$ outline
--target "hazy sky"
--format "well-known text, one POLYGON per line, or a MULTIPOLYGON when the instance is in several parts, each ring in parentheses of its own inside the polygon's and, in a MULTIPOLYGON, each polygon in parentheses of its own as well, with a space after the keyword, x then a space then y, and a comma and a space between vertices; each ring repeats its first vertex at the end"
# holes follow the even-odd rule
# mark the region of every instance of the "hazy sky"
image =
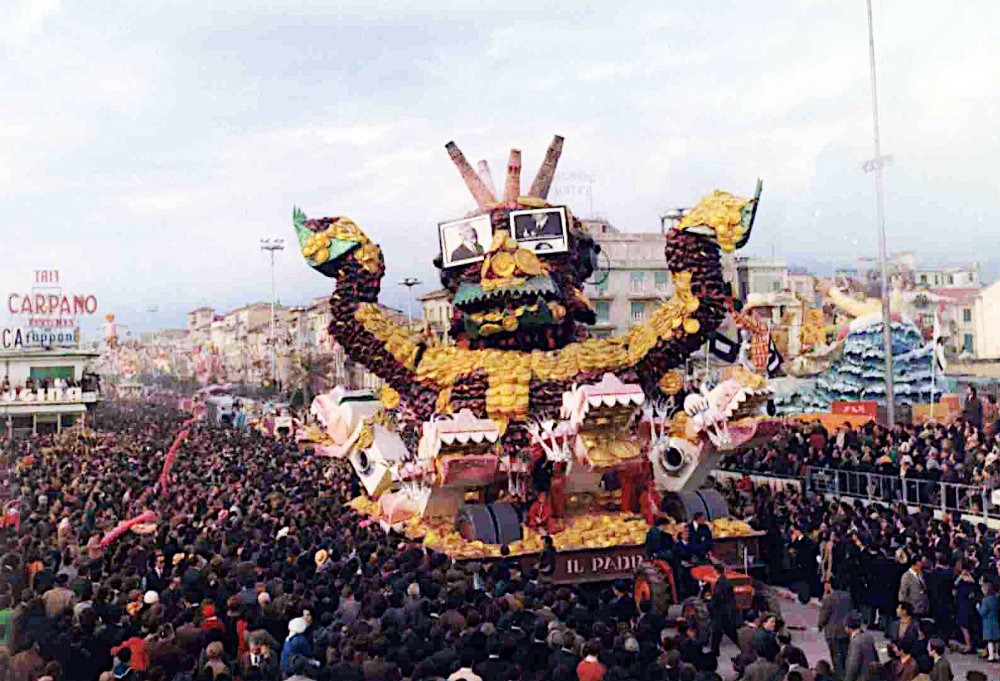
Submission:
MULTIPOLYGON (((716 187, 747 195, 761 176, 766 188, 749 254, 786 256, 791 263, 828 268, 876 253, 873 182, 860 165, 873 154, 865 0, 724 2, 529 3, 229 2, 75 2, 6 0, 0 7, 0 228, 4 245, 0 284, 2 293, 30 288, 32 269, 59 268, 66 291, 97 293, 103 312, 114 312, 134 331, 182 323, 185 311, 204 304, 225 308, 270 296, 270 279, 258 239, 283 235, 292 247, 277 258, 278 296, 292 304, 329 292, 329 281, 307 269, 292 242, 291 211, 298 204, 311 216, 348 214, 385 248, 388 269, 382 301, 405 307, 400 278, 413 275, 436 287, 431 260, 437 247, 435 223, 464 214, 473 204, 442 145, 453 138, 472 162, 487 157, 500 184, 509 148, 522 148, 527 185, 553 133, 564 134, 563 173, 593 176, 593 209, 627 231, 656 229, 658 214, 670 206, 689 205, 716 187)), ((1000 185, 996 170, 1000 149, 1000 4, 994 0, 939 1, 875 0, 883 150, 895 157, 886 182, 889 250, 914 250, 922 263, 979 259, 991 276, 1000 270, 1000 185)), ((569 204, 581 215, 590 214, 590 199, 571 193, 569 204)), ((579 193, 580 179, 563 183, 579 193)))

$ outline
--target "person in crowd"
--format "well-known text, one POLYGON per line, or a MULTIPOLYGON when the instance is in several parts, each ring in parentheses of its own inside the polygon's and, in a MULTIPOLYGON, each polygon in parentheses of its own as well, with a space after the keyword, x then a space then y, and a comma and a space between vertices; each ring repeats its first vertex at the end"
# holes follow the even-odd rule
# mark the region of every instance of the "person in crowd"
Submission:
POLYGON ((804 533, 800 527, 792 527, 791 540, 788 546, 788 551, 792 568, 792 584, 800 602, 804 604, 810 602, 812 595, 813 585, 817 577, 817 561, 818 553, 816 545, 811 538, 804 533))
POLYGON ((712 549, 713 539, 711 526, 707 523, 703 512, 695 512, 692 521, 689 525, 688 530, 688 534, 689 550, 692 557, 697 563, 703 563, 707 561, 708 555, 712 549))
POLYGON ((959 560, 955 569, 958 574, 953 586, 954 599, 956 618, 956 623, 961 633, 962 641, 964 645, 963 652, 968 653, 973 650, 973 641, 971 632, 976 614, 976 610, 978 586, 974 577, 963 561, 959 560))
POLYGON ((850 593, 844 590, 834 589, 832 582, 828 581, 824 583, 824 595, 822 599, 817 623, 817 627, 823 634, 828 647, 835 674, 839 677, 844 676, 850 639, 846 626, 848 617, 852 611, 852 606, 850 593))
POLYGON ((1000 597, 997 593, 997 586, 991 581, 985 580, 982 585, 983 597, 982 601, 978 604, 977 609, 982 621, 982 636, 987 645, 988 661, 995 662, 1000 661, 1000 651, 998 647, 1000 643, 1000 597))
POLYGON ((900 605, 908 605, 912 616, 921 617, 927 614, 929 609, 929 602, 926 582, 923 574, 924 562, 923 558, 916 558, 901 578, 899 587, 898 598, 900 605))
POLYGON ((966 398, 962 413, 963 419, 977 430, 981 429, 983 425, 983 406, 975 387, 970 384, 967 389, 966 398))
POLYGON ((853 611, 848 617, 845 624, 849 637, 848 653, 843 677, 845 681, 870 681, 872 672, 871 667, 873 663, 877 666, 879 658, 875 645, 875 640, 871 633, 863 630, 860 615, 853 611))
POLYGON ((718 576, 713 587, 709 608, 711 619, 711 649, 714 656, 718 657, 723 636, 727 636, 734 644, 739 645, 738 634, 738 629, 743 619, 737 607, 735 594, 732 584, 726 576, 726 568, 724 564, 718 563, 714 566, 718 576))
POLYGON ((947 647, 944 641, 938 638, 930 639, 928 647, 929 654, 933 662, 932 668, 929 674, 930 681, 953 681, 954 677, 950 662, 946 654, 947 647))

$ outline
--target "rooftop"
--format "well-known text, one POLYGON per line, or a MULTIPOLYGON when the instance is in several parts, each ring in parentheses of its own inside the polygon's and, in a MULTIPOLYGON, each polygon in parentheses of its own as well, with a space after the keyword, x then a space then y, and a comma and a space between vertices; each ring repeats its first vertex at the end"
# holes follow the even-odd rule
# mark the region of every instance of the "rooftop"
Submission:
POLYGON ((929 290, 936 295, 951 299, 953 302, 964 303, 962 302, 972 303, 981 290, 979 287, 936 287, 929 290))

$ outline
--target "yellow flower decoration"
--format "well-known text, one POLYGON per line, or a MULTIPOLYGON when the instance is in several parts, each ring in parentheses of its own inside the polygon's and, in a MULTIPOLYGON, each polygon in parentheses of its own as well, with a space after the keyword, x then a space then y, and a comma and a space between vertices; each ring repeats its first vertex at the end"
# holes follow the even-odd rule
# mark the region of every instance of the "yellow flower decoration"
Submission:
POLYGON ((363 426, 354 447, 356 451, 362 451, 367 449, 373 445, 374 441, 374 431, 371 425, 366 421, 363 426))
POLYGON ((362 266, 366 271, 377 274, 379 267, 380 249, 378 245, 370 243, 366 243, 359 248, 355 253, 355 258, 362 266))
POLYGON ((680 372, 674 371, 669 371, 663 375, 658 383, 659 388, 664 394, 671 395, 678 393, 683 388, 683 377, 680 372))
POLYGON ((736 244, 747 230, 743 223, 742 211, 749 201, 722 191, 715 191, 703 199, 686 215, 678 222, 677 229, 684 230, 699 227, 708 227, 715 232, 717 241, 722 249, 727 252, 735 250, 736 244))
POLYGON ((380 397, 383 407, 390 410, 398 407, 401 400, 400 394, 395 389, 387 385, 382 388, 380 397))

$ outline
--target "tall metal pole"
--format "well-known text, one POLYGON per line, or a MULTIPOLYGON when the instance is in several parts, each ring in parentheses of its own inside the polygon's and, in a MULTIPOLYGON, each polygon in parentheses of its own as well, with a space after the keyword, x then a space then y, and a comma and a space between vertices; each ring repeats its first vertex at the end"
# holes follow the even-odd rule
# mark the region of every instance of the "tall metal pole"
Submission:
POLYGON ((271 373, 272 385, 276 387, 276 354, 275 321, 276 291, 274 269, 274 258, 275 250, 269 251, 270 257, 271 290, 272 294, 271 298, 270 321, 271 359, 271 373))
POLYGON ((889 301, 889 281, 887 269, 887 254, 885 230, 884 199, 884 182, 883 171, 889 159, 881 155, 879 124, 876 69, 872 9, 872 0, 867 0, 872 107, 874 148, 875 157, 864 165, 865 170, 875 174, 876 203, 883 326, 883 337, 885 360, 885 382, 887 417, 887 426, 893 429, 895 422, 894 385, 890 310, 889 301))
POLYGON ((271 377, 272 385, 276 386, 277 381, 276 370, 276 290, 274 266, 275 262, 275 252, 280 251, 284 249, 284 239, 261 239, 260 246, 262 250, 268 253, 270 258, 271 278, 271 294, 270 335, 271 357, 271 377))
POLYGON ((408 303, 408 322, 407 327, 408 329, 412 327, 412 314, 413 292, 413 287, 422 284, 422 282, 416 278, 408 277, 400 281, 399 284, 407 287, 409 296, 408 303))

